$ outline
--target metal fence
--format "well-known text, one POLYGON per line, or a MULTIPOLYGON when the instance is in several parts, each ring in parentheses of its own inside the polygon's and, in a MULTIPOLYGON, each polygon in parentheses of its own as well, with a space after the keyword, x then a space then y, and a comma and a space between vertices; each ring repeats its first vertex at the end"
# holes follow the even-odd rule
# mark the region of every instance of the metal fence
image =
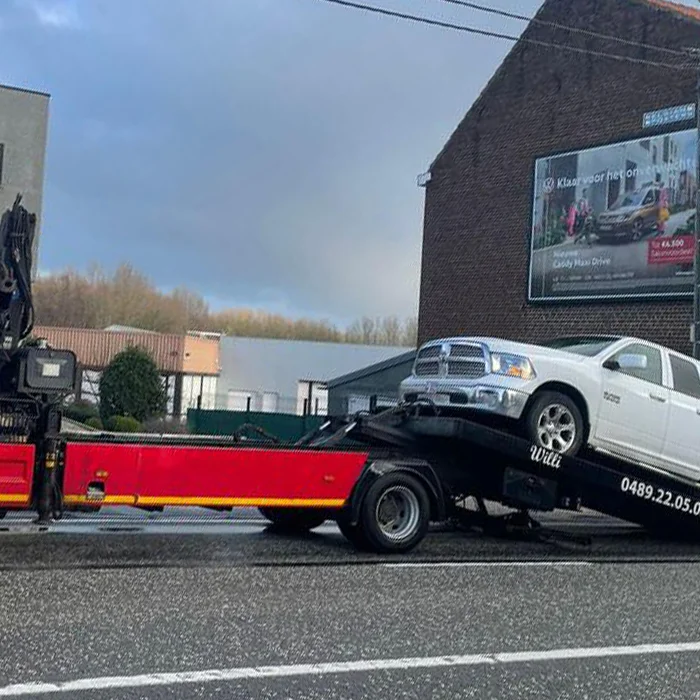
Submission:
POLYGON ((319 426, 327 419, 323 416, 306 415, 302 416, 278 413, 243 411, 188 409, 187 424, 189 432, 193 434, 222 435, 232 435, 245 424, 251 424, 284 441, 295 441, 311 430, 319 426))

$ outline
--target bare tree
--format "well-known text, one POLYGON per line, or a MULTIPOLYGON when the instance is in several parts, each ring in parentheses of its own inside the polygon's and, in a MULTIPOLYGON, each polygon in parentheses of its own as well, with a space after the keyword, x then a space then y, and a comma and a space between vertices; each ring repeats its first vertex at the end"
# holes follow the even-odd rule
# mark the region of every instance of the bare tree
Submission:
POLYGON ((83 275, 71 269, 59 274, 39 277, 33 284, 38 325, 84 328, 104 328, 115 323, 165 333, 184 333, 189 330, 208 330, 241 337, 259 337, 352 343, 414 346, 417 326, 416 319, 408 319, 403 323, 396 317, 379 318, 363 317, 342 330, 329 320, 291 319, 278 314, 248 309, 230 309, 213 313, 202 296, 182 286, 167 294, 160 291, 141 273, 129 264, 121 264, 111 276, 95 264, 83 275))

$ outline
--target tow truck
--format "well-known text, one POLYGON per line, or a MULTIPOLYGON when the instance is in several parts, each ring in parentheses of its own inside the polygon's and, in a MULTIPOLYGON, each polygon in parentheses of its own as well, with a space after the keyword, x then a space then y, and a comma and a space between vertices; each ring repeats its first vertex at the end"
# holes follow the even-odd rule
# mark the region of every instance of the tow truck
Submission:
POLYGON ((334 417, 295 443, 284 443, 264 433, 251 440, 243 430, 229 436, 87 433, 61 432, 61 405, 76 389, 78 360, 72 352, 30 341, 34 317, 30 272, 36 217, 23 208, 20 195, 0 220, 0 516, 11 510, 35 510, 37 527, 44 530, 67 511, 97 511, 106 505, 123 505, 155 511, 168 506, 197 506, 220 510, 243 506, 257 507, 277 530, 302 533, 333 519, 356 549, 385 553, 407 553, 424 539, 432 523, 455 522, 490 533, 541 539, 548 535, 530 512, 589 508, 676 538, 700 538, 700 484, 603 454, 584 453, 572 458, 532 444, 498 425, 453 414, 426 401, 350 416, 334 417), (497 502, 513 510, 503 517, 489 513, 486 502, 497 502))

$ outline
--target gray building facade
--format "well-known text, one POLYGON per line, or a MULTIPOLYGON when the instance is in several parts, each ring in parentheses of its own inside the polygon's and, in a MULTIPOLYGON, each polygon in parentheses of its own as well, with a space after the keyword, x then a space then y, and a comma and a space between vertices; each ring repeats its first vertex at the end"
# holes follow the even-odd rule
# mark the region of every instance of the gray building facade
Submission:
POLYGON ((0 213, 11 207, 18 193, 22 195, 22 204, 29 212, 37 215, 37 227, 35 237, 33 255, 33 274, 36 274, 38 262, 38 249, 42 220, 43 191, 50 96, 45 93, 9 86, 0 86, 0 213))

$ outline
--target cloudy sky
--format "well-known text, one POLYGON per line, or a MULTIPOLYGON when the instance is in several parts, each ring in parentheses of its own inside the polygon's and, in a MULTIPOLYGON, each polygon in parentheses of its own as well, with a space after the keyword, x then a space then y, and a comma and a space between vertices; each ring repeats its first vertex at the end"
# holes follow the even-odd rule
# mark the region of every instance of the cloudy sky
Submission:
MULTIPOLYGON (((413 314, 417 305, 424 191, 415 184, 510 47, 508 43, 361 13, 315 0, 0 0, 0 82, 47 91, 52 94, 40 267, 45 270, 84 269, 93 261, 109 269, 128 260, 165 290, 183 283, 205 296, 215 308, 243 305, 346 322, 360 315, 413 314)), ((429 0, 367 0, 373 4, 518 34, 524 24, 429 0)), ((483 0, 487 4, 533 15, 540 0, 483 0)))

